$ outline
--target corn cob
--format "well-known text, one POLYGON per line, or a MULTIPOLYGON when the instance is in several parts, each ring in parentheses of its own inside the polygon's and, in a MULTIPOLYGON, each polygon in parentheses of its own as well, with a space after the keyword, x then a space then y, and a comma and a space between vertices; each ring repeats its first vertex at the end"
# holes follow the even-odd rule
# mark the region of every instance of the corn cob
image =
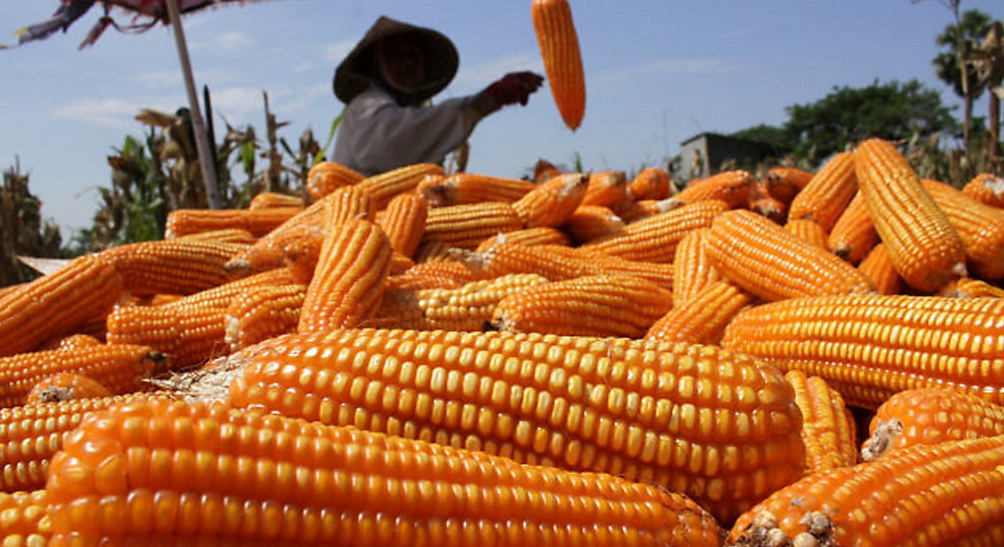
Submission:
POLYGON ((806 450, 806 473, 815 473, 838 467, 852 466, 858 463, 856 423, 839 392, 833 389, 820 377, 806 375, 803 371, 793 370, 785 373, 785 379, 794 387, 795 399, 803 418, 802 440, 806 450))
POLYGON ((784 229, 803 240, 808 242, 814 246, 824 250, 830 252, 827 241, 827 234, 819 223, 809 218, 803 218, 790 220, 784 224, 784 229))
POLYGON ((165 239, 172 239, 202 232, 234 228, 246 230, 256 237, 262 237, 301 211, 303 207, 283 207, 279 208, 253 209, 178 209, 168 213, 165 226, 165 239))
POLYGON ((982 280, 965 277, 948 284, 937 295, 958 298, 1004 298, 1004 288, 999 287, 982 280))
POLYGON ((441 166, 429 163, 418 163, 394 169, 368 177, 359 182, 355 186, 366 193, 372 200, 376 210, 381 210, 397 195, 415 190, 424 177, 431 175, 445 175, 444 170, 441 166))
POLYGON ((563 231, 557 228, 547 227, 538 227, 516 230, 498 234, 482 241, 474 250, 477 252, 482 252, 499 243, 505 242, 510 243, 518 243, 526 245, 553 245, 570 246, 572 243, 570 237, 563 231))
POLYGON ((704 241, 707 235, 708 228, 700 228, 691 231, 681 239, 675 250, 672 266, 673 270, 672 285, 673 303, 674 307, 682 306, 706 286, 721 279, 721 275, 712 265, 705 252, 704 241))
POLYGON ((224 264, 224 271, 232 276, 239 277, 281 268, 286 264, 287 258, 304 248, 308 248, 315 245, 319 246, 324 237, 324 231, 321 225, 303 224, 282 230, 280 233, 260 239, 244 250, 236 254, 224 264))
POLYGON ((687 497, 614 477, 529 466, 485 454, 367 432, 199 404, 146 401, 121 405, 85 418, 78 432, 66 439, 63 452, 53 459, 48 489, 53 546, 137 545, 398 545, 519 546, 541 544, 584 547, 626 545, 680 547, 711 547, 719 545, 720 530, 712 517, 687 497))
POLYGON ((280 208, 296 208, 301 209, 305 206, 304 199, 299 196, 275 192, 264 191, 257 194, 252 198, 248 206, 248 210, 280 208))
POLYGON ((423 188, 419 188, 420 193, 435 207, 466 204, 473 204, 487 201, 512 203, 520 199, 536 187, 535 183, 527 180, 492 176, 473 173, 457 173, 444 178, 436 184, 430 184, 423 188))
POLYGON ((588 275, 523 289, 505 297, 496 306, 490 322, 493 329, 505 332, 533 332, 562 335, 642 337, 652 324, 666 313, 672 305, 672 296, 669 290, 647 280, 631 276, 588 275))
POLYGON ((102 343, 100 339, 88 334, 77 333, 54 339, 46 343, 39 347, 40 350, 57 349, 64 349, 82 346, 89 346, 98 345, 102 343))
POLYGON ((767 219, 750 211, 740 209, 726 212, 716 217, 706 236, 704 248, 711 263, 721 274, 752 294, 767 301, 774 301, 797 297, 867 292, 873 289, 869 280, 852 266, 821 247, 816 246, 794 235, 767 219))
POLYGON ((61 372, 41 379, 33 385, 25 400, 25 404, 58 402, 108 396, 112 394, 104 385, 85 375, 73 372, 61 372))
POLYGON ((981 173, 971 179, 962 187, 962 191, 974 199, 988 205, 996 207, 1004 207, 1004 178, 990 173, 981 173))
POLYGON ((186 295, 211 288, 227 282, 241 273, 229 273, 225 267, 230 260, 249 247, 245 244, 231 243, 218 243, 187 238, 172 240, 160 240, 115 246, 97 253, 97 257, 115 268, 122 278, 124 289, 136 295, 149 295, 161 293, 186 295))
POLYGON ((1004 478, 1000 470, 1004 463, 1004 436, 908 448, 875 461, 812 474, 775 493, 742 516, 731 530, 728 545, 741 546, 789 545, 899 547, 945 547, 951 545, 997 545, 1004 533, 1004 505, 1001 494, 1004 489, 1004 478))
POLYGON ((533 273, 506 275, 486 280, 472 281, 454 289, 399 289, 387 291, 372 319, 363 322, 362 326, 370 327, 423 330, 482 331, 490 321, 498 302, 508 295, 525 288, 541 285, 549 281, 544 277, 533 273))
POLYGON ((470 270, 475 279, 490 279, 514 273, 537 273, 552 281, 565 280, 584 275, 588 272, 589 264, 576 258, 554 253, 539 245, 526 245, 517 243, 501 242, 481 252, 470 252, 458 250, 456 255, 470 270))
POLYGON ((685 342, 699 344, 718 344, 723 336, 726 326, 740 311, 753 304, 754 298, 747 292, 728 280, 719 280, 705 286, 684 303, 669 310, 649 327, 643 338, 671 342, 685 342))
POLYGON ((0 357, 31 350, 50 339, 71 334, 90 321, 101 318, 122 295, 122 279, 114 268, 92 255, 86 255, 71 261, 68 265, 57 271, 18 285, 0 296, 0 357))
POLYGON ((406 257, 413 257, 423 237, 429 207, 428 200, 416 194, 400 194, 390 201, 377 222, 388 238, 394 251, 406 257))
POLYGON ((525 228, 530 228, 542 226, 557 227, 568 220, 585 197, 589 179, 588 175, 579 173, 573 173, 554 177, 545 182, 540 184, 511 205, 525 228))
POLYGON ((469 267, 461 262, 453 260, 436 260, 427 262, 420 262, 399 275, 389 276, 385 284, 385 289, 422 289, 445 288, 456 288, 468 282, 476 280, 469 267))
POLYGON ((380 228, 368 220, 351 220, 334 227, 326 237, 314 275, 307 289, 297 329, 301 333, 322 331, 327 329, 352 327, 370 316, 379 305, 384 289, 383 285, 388 275, 392 250, 389 241, 380 228))
POLYGON ((249 245, 254 243, 257 238, 251 234, 248 230, 240 228, 226 228, 228 229, 212 230, 188 235, 177 239, 189 241, 204 241, 214 243, 236 243, 249 245))
POLYGON ((583 64, 577 35, 570 6, 568 0, 533 0, 531 7, 531 16, 545 71, 555 104, 565 125, 572 131, 578 129, 584 115, 586 95, 583 64))
POLYGON ((942 442, 1004 435, 1004 407, 990 402, 974 394, 950 388, 919 388, 898 392, 880 405, 869 423, 869 436, 862 445, 861 453, 863 461, 871 461, 897 450, 916 445, 930 445, 942 442))
POLYGON ((554 164, 545 159, 541 158, 535 163, 533 177, 533 181, 538 184, 545 182, 551 178, 563 174, 554 164))
POLYGON ((848 404, 874 409, 895 392, 917 387, 955 386, 973 391, 994 402, 1004 400, 999 386, 1004 384, 1004 337, 999 326, 1004 313, 1004 299, 964 299, 901 295, 854 295, 794 299, 757 306, 742 313, 730 323, 722 343, 724 347, 765 360, 787 370, 802 370, 807 374, 820 376, 843 395, 848 404))
POLYGON ((596 205, 580 205, 565 224, 561 227, 569 236, 574 243, 579 244, 601 237, 618 233, 624 226, 624 222, 608 207, 596 205))
POLYGON ((25 491, 6 493, 0 493, 0 535, 3 539, 3 547, 43 547, 47 545, 51 532, 50 522, 47 516, 48 503, 46 494, 44 490, 34 490, 29 492, 25 491))
POLYGON ((969 267, 973 274, 983 279, 994 280, 1004 278, 1004 209, 990 206, 968 196, 959 190, 947 184, 934 180, 922 179, 921 183, 944 213, 962 241, 969 267))
POLYGON ((749 195, 755 180, 751 174, 744 170, 731 170, 721 172, 703 179, 694 179, 682 190, 666 201, 673 208, 708 200, 715 200, 725 202, 729 209, 748 205, 749 195))
POLYGON ((61 447, 64 437, 75 429, 86 414, 141 397, 167 397, 167 394, 147 393, 130 394, 54 402, 28 404, 0 409, 0 481, 0 489, 4 492, 39 489, 44 487, 50 460, 61 447))
POLYGON ((687 205, 628 224, 617 234, 597 239, 582 245, 581 248, 637 261, 668 263, 672 261, 676 246, 687 233, 694 229, 709 227, 714 219, 729 208, 725 202, 717 200, 703 200, 692 204, 687 205))
POLYGON ((306 188, 310 196, 316 200, 320 200, 338 187, 350 186, 360 182, 366 177, 352 169, 337 162, 322 161, 313 165, 307 173, 306 188))
POLYGON ((234 299, 244 291, 254 287, 274 287, 290 284, 294 281, 287 270, 271 270, 194 294, 162 306, 122 306, 115 309, 107 318, 107 340, 113 344, 131 344, 148 346, 170 356, 170 370, 182 370, 200 364, 216 356, 230 353, 225 339, 226 331, 226 310, 234 299))
POLYGON ((253 287, 242 292, 234 298, 224 313, 224 340, 232 352, 276 336, 295 332, 298 324, 307 289, 305 285, 295 283, 289 285, 253 287))
POLYGON ((671 183, 669 173, 661 167, 654 166, 643 169, 628 182, 628 196, 633 200, 660 200, 670 197, 672 193, 671 183))
POLYGON ((625 172, 614 170, 602 170, 589 173, 586 192, 579 205, 591 205, 607 207, 611 207, 626 199, 628 182, 625 172))
POLYGON ((630 223, 668 211, 678 206, 676 202, 671 202, 671 197, 659 200, 644 199, 640 200, 625 200, 612 209, 626 223, 630 223))
POLYGON ((273 352, 252 357, 230 387, 232 404, 333 424, 341 424, 497 454, 523 462, 607 473, 660 486, 692 497, 725 522, 776 489, 800 477, 804 463, 799 414, 791 387, 776 369, 716 347, 611 338, 605 339, 529 334, 392 331, 375 329, 332 333, 326 337, 285 336, 270 348, 273 352))
POLYGON ((858 181, 855 171, 855 154, 851 152, 841 152, 836 154, 823 165, 793 199, 789 208, 788 219, 810 218, 820 224, 828 234, 834 225, 858 191, 858 181))
POLYGON ((892 144, 874 137, 861 143, 855 151, 855 169, 861 192, 864 196, 870 217, 881 240, 885 244, 895 267, 908 285, 922 292, 933 293, 952 280, 966 275, 965 250, 961 239, 945 214, 922 184, 914 169, 892 144))
POLYGON ((747 208, 752 211, 765 217, 780 225, 785 225, 788 221, 788 204, 773 196, 769 192, 767 183, 759 179, 754 179, 749 191, 748 204, 747 208))
POLYGON ((489 237, 523 228, 523 222, 511 204, 497 202, 485 202, 480 204, 461 205, 433 208, 428 211, 423 239, 423 243, 434 242, 442 242, 452 247, 472 249, 489 237))
POLYGON ((322 216, 321 225, 325 231, 329 231, 335 226, 354 219, 374 220, 377 209, 375 201, 360 186, 348 186, 335 189, 330 193, 322 216))
POLYGON ((814 175, 812 172, 800 168, 781 166, 776 166, 769 169, 765 177, 765 181, 770 195, 786 204, 790 204, 796 195, 807 185, 814 175))
POLYGON ((859 264, 864 258, 879 242, 879 237, 870 218, 863 194, 859 191, 855 195, 835 223, 828 236, 827 246, 834 254, 855 265, 859 264))
POLYGON ((885 245, 878 242, 861 262, 858 266, 858 270, 870 280, 875 288, 877 293, 883 295, 901 294, 904 284, 903 280, 893 265, 892 260, 885 245))
POLYGON ((102 344, 98 346, 88 346, 75 348, 21 353, 0 358, 0 408, 23 405, 32 389, 39 381, 58 373, 70 372, 87 376, 104 386, 113 394, 122 394, 140 390, 146 378, 165 368, 165 356, 149 347, 129 344, 102 344))

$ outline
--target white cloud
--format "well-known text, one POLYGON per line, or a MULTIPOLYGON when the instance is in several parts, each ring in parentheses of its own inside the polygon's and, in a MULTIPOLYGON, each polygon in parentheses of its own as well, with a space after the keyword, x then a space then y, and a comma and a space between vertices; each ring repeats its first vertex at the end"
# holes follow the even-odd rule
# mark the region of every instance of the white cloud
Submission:
POLYGON ((477 64, 468 66, 462 60, 457 77, 451 85, 456 87, 457 92, 471 92, 480 89, 509 72, 530 70, 543 74, 543 68, 538 51, 527 51, 477 64))
POLYGON ((214 45, 226 50, 237 50, 254 44, 254 40, 245 33, 236 31, 229 31, 216 36, 214 40, 214 45))
POLYGON ((172 86, 170 87, 177 87, 181 85, 183 81, 183 77, 180 69, 176 70, 152 71, 141 72, 135 75, 134 80, 139 83, 152 88, 172 86))
POLYGON ((161 97, 145 97, 141 98, 103 98, 97 99, 87 98, 72 102, 56 108, 51 111, 54 118, 92 124, 105 127, 120 129, 134 129, 138 123, 135 119, 136 114, 142 109, 147 108, 173 113, 178 107, 173 99, 161 97))

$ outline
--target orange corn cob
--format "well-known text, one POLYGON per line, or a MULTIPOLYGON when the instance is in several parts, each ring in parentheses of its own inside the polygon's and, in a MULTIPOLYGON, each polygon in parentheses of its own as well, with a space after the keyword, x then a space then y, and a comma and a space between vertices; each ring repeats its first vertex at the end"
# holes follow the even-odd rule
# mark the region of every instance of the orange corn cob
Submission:
POLYGON ((0 536, 3 540, 5 546, 11 546, 42 547, 46 546, 51 535, 51 526, 47 517, 48 509, 47 495, 44 490, 34 490, 5 493, 0 493, 0 513, 3 517, 0 521, 0 536))
POLYGON ((791 387, 776 369, 716 347, 614 338, 566 337, 532 334, 391 331, 374 329, 336 332, 326 337, 285 337, 272 346, 269 353, 252 357, 231 385, 230 398, 233 405, 335 424, 342 424, 501 455, 523 462, 610 474, 663 487, 692 497, 725 523, 758 500, 801 476, 805 455, 799 435, 801 419, 791 387))
POLYGON ((903 279, 896 270, 886 246, 881 243, 877 243, 861 262, 857 269, 871 281, 878 294, 887 295, 898 294, 902 292, 904 285, 903 279))
POLYGON ((855 171, 855 154, 851 152, 841 152, 836 154, 825 163, 793 199, 790 205, 788 215, 789 220, 793 219, 810 218, 820 224, 828 234, 834 225, 858 191, 858 181, 855 171))
POLYGON ((854 267, 826 250, 792 234, 773 222, 750 211, 741 209, 725 212, 716 218, 707 234, 704 247, 710 261, 723 277, 731 280, 754 295, 768 301, 773 301, 799 297, 833 294, 851 294, 873 290, 870 281, 854 267))
POLYGON ((741 311, 753 303, 754 297, 731 281, 719 280, 705 286, 684 303, 669 310, 649 327, 643 338, 673 342, 685 342, 699 344, 715 344, 719 343, 729 322, 741 311))
POLYGON ((253 209, 178 209, 168 213, 165 226, 165 239, 172 239, 202 232, 233 228, 248 230, 255 237, 262 237, 302 210, 302 207, 281 207, 279 208, 253 209))
POLYGON ((461 205, 433 208, 428 211, 423 239, 423 243, 434 242, 441 242, 453 247, 472 250, 489 237, 523 228, 523 223, 515 209, 510 204, 498 202, 485 202, 480 204, 461 205))
POLYGON ((778 224, 783 225, 787 223, 788 215, 788 206, 780 200, 768 194, 764 187, 764 183, 758 181, 753 188, 760 188, 751 193, 748 209, 769 219, 778 224))
POLYGON ((58 373, 70 372, 87 376, 104 386, 113 394, 124 394, 140 390, 146 378, 164 368, 165 356, 149 347, 127 344, 103 344, 95 346, 21 353, 0 358, 0 408, 23 405, 32 389, 39 381, 58 373))
POLYGON ((787 370, 802 370, 807 374, 820 376, 841 393, 849 404, 874 409, 896 392, 911 388, 955 386, 973 391, 994 402, 1004 401, 1004 342, 999 325, 1004 312, 1004 299, 965 299, 901 295, 856 295, 803 298, 765 304, 744 311, 730 323, 722 343, 724 347, 765 360, 787 370))
POLYGON ((398 289, 387 291, 372 319, 365 321, 362 325, 369 327, 423 330, 481 331, 490 320, 498 302, 508 295, 525 288, 541 285, 548 282, 547 278, 534 273, 521 274, 510 274, 486 280, 471 281, 455 289, 398 289))
POLYGON ((671 197, 659 200, 644 199, 638 200, 626 200, 617 205, 613 208, 614 212, 627 223, 631 223, 661 213, 666 212, 678 206, 677 202, 671 202, 671 197))
POLYGON ((444 178, 435 184, 431 184, 420 191, 434 207, 480 203, 486 201, 512 203, 520 199, 536 187, 535 183, 527 180, 492 176, 473 173, 457 173, 444 178))
POLYGON ((379 305, 384 289, 383 285, 388 275, 392 251, 389 240, 379 227, 367 220, 352 220, 334 227, 326 237, 314 275, 308 286, 297 329, 301 333, 322 331, 327 329, 352 327, 372 315, 379 305))
POLYGON ((863 461, 871 461, 897 450, 911 446, 937 444, 942 442, 1004 435, 1004 407, 990 402, 974 394, 950 388, 919 388, 898 392, 880 405, 869 423, 869 438, 863 443, 861 451, 863 461))
POLYGON ((474 249, 477 252, 482 252, 495 245, 502 242, 513 243, 518 243, 526 245, 553 245, 570 246, 572 243, 570 238, 566 233, 559 229, 550 227, 537 227, 535 228, 528 228, 502 233, 486 239, 474 249))
POLYGON ((420 243, 414 254, 412 259, 415 264, 427 262, 449 260, 454 260, 456 259, 452 256, 456 249, 447 242, 443 241, 427 240, 423 239, 420 243))
POLYGON ((44 403, 68 401, 107 396, 112 394, 104 385, 85 375, 73 372, 61 372, 41 379, 33 385, 25 400, 25 404, 44 403))
POLYGON ((388 238, 394 251, 406 257, 413 257, 423 236, 429 207, 428 200, 416 194, 401 194, 392 199, 377 222, 388 238))
POLYGON ((547 226, 554 227, 559 226, 568 220, 585 197, 589 178, 587 174, 573 173, 558 176, 538 185, 518 200, 512 203, 512 207, 522 222, 522 227, 531 228, 541 226, 547 226))
POLYGON ((912 167, 898 150, 889 142, 874 138, 861 143, 855 151, 855 169, 861 192, 864 196, 870 217, 881 240, 885 244, 895 267, 908 285, 924 293, 933 293, 952 280, 966 275, 964 244, 943 211, 924 187, 912 167))
POLYGON ((641 547, 716 547, 722 532, 709 514, 683 495, 609 476, 522 465, 500 457, 374 433, 206 405, 147 401, 123 405, 86 417, 77 432, 67 438, 62 452, 53 459, 46 491, 50 505, 52 547, 114 545, 332 545, 359 547, 366 545, 438 545, 519 547, 545 544, 557 547, 588 547, 634 545, 641 547))
POLYGON ((161 240, 121 245, 101 251, 96 256, 116 269, 122 278, 125 289, 134 295, 171 294, 186 295, 211 288, 232 280, 235 274, 228 272, 225 267, 230 260, 249 247, 245 244, 231 243, 219 243, 181 238, 174 240, 161 240))
POLYGON ((203 241, 215 243, 236 243, 249 245, 255 242, 257 238, 251 234, 248 230, 240 228, 225 228, 227 229, 213 230, 187 235, 176 239, 182 239, 188 241, 203 241))
POLYGON ((89 334, 77 333, 55 339, 42 345, 38 349, 44 350, 53 349, 64 349, 82 346, 87 346, 98 345, 103 342, 99 339, 89 334))
POLYGON ((253 287, 242 292, 234 298, 224 313, 224 340, 232 352, 276 336, 295 332, 298 324, 307 289, 305 285, 295 283, 289 285, 253 287))
POLYGON ((504 332, 533 332, 565 335, 642 337, 652 324, 665 314, 672 306, 672 296, 669 290, 644 279, 628 276, 589 275, 523 289, 503 298, 495 308, 491 321, 492 328, 504 332))
POLYGON ((793 370, 785 373, 785 378, 794 388, 796 403, 801 411, 803 427, 801 435, 806 451, 806 473, 815 473, 834 468, 851 466, 858 463, 856 423, 839 392, 833 389, 820 377, 806 375, 803 371, 793 370))
POLYGON ((937 295, 958 298, 1004 298, 1004 288, 999 287, 982 280, 964 277, 946 285, 937 295))
POLYGON ((288 256, 304 248, 319 244, 323 239, 324 231, 320 222, 316 225, 311 223, 292 226, 278 233, 260 239, 249 247, 237 253, 224 264, 224 271, 233 276, 245 276, 283 267, 288 256))
POLYGON ((303 197, 276 192, 263 191, 257 194, 252 198, 248 206, 248 210, 280 208, 296 208, 302 210, 305 205, 303 197))
POLYGON ((630 260, 667 263, 672 261, 676 246, 687 233, 694 229, 709 227, 714 219, 728 209, 728 204, 718 200, 703 200, 692 204, 687 205, 628 224, 622 231, 616 234, 591 241, 581 246, 581 248, 621 257, 630 260))
POLYGON ((562 171, 546 159, 540 158, 535 164, 534 168, 533 181, 538 184, 545 182, 551 178, 562 174, 562 171))
POLYGON ((673 303, 674 307, 682 306, 705 287, 710 284, 721 279, 721 275, 710 262, 705 251, 704 244, 709 228, 699 228, 691 231, 682 238, 676 248, 672 262, 673 272, 672 282, 673 303))
POLYGON ((819 223, 808 218, 790 220, 784 224, 785 230, 819 248, 829 252, 827 234, 819 223))
POLYGON ((565 125, 573 131, 578 128, 584 115, 586 95, 583 64, 577 35, 570 6, 568 0, 533 0, 531 7, 531 15, 545 71, 555 104, 565 125))
POLYGON ((625 172, 614 170, 602 170, 589 173, 586 192, 580 205, 594 205, 606 207, 611 207, 623 201, 627 195, 627 186, 628 182, 625 172))
POLYGON ((800 168, 781 166, 776 166, 769 169, 765 177, 765 181, 769 194, 782 202, 790 205, 795 196, 807 185, 814 175, 812 172, 800 168))
POLYGON ((396 195, 413 191, 424 178, 429 175, 445 175, 444 170, 441 166, 429 163, 418 163, 394 169, 368 177, 354 185, 366 193, 372 200, 376 210, 382 210, 396 195))
POLYGON ((879 237, 871 220, 863 194, 859 191, 855 195, 835 223, 828 236, 827 246, 834 254, 855 265, 859 264, 864 258, 879 242, 879 237))
MULTIPOLYGON (((60 450, 65 436, 78 426, 86 414, 141 397, 158 397, 166 394, 142 393, 54 402, 34 403, 0 409, 0 481, 0 489, 4 492, 40 489, 44 487, 51 458, 60 450)), ((2 517, 0 523, 7 519, 2 517)))
POLYGON ((608 207, 596 205, 580 205, 568 220, 562 227, 574 243, 581 244, 600 237, 618 233, 624 226, 624 222, 608 207))
POLYGON ((360 182, 366 177, 352 169, 336 162, 322 161, 313 165, 307 173, 306 188, 311 197, 318 201, 339 187, 350 186, 360 182))
POLYGON ((996 207, 1004 207, 1004 178, 990 173, 981 173, 971 179, 962 187, 962 191, 974 199, 988 205, 996 207))
POLYGON ((1000 469, 1004 464, 1004 436, 909 448, 876 461, 814 473, 775 493, 742 516, 731 530, 728 545, 768 545, 767 538, 774 538, 770 545, 788 545, 900 547, 942 547, 961 545, 997 545, 1004 533, 1004 505, 1001 501, 1004 482, 1000 469))
POLYGON ((475 280, 474 276, 468 266, 459 261, 453 260, 437 260, 425 262, 419 262, 407 270, 397 275, 389 276, 385 284, 385 289, 421 289, 444 288, 456 288, 468 282, 475 280))
POLYGON ((671 180, 668 172, 663 168, 655 166, 643 169, 628 182, 628 194, 632 200, 658 200, 670 197, 672 193, 671 180))
POLYGON ((707 178, 693 180, 682 190, 667 200, 671 207, 675 207, 707 200, 716 200, 725 202, 731 208, 746 206, 755 180, 749 172, 742 170, 732 170, 718 173, 707 178))
POLYGON ((122 292, 122 279, 114 268, 92 255, 87 255, 71 261, 68 265, 57 271, 18 285, 0 296, 0 356, 12 355, 33 349, 50 339, 71 334, 90 321, 101 318, 119 299, 122 292))
POLYGON ((226 310, 234 299, 244 291, 254 287, 269 286, 281 286, 293 283, 291 275, 286 270, 271 270, 200 292, 161 306, 122 306, 115 309, 107 318, 107 340, 113 344, 131 344, 146 345, 170 356, 170 370, 182 370, 205 362, 213 357, 230 353, 225 340, 225 326, 226 310))
POLYGON ((557 245, 540 245, 540 250, 559 256, 575 259, 583 262, 586 267, 585 274, 604 275, 626 275, 648 280, 667 289, 671 289, 673 282, 673 269, 672 264, 630 260, 582 248, 557 245))
POLYGON ((347 186, 336 189, 329 194, 321 222, 322 229, 329 231, 336 225, 355 219, 374 220, 377 210, 374 200, 364 190, 357 186, 347 186))
POLYGON ((968 196, 959 190, 947 184, 933 180, 921 179, 922 185, 931 195, 937 205, 944 213, 962 241, 969 266, 975 275, 983 279, 994 280, 1004 278, 1004 209, 990 206, 968 196))

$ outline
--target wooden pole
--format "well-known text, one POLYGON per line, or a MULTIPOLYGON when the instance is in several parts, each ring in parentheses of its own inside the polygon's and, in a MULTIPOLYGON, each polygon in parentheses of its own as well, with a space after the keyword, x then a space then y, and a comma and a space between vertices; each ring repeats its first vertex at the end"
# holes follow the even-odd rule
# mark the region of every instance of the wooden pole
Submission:
POLYGON ((188 52, 180 17, 180 11, 177 0, 166 0, 170 21, 172 26, 183 74, 190 107, 191 120, 198 153, 209 207, 213 209, 219 209, 223 207, 218 185, 215 159, 212 155, 196 91, 188 52))

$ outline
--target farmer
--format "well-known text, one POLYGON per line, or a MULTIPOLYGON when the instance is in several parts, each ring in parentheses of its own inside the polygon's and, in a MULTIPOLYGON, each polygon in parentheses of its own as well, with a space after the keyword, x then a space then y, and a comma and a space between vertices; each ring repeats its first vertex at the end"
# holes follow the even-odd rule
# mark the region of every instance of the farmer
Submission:
POLYGON ((540 87, 544 77, 532 72, 510 72, 475 95, 453 98, 432 106, 430 99, 446 87, 456 74, 459 60, 456 48, 446 36, 432 29, 415 26, 381 16, 336 69, 332 85, 336 97, 347 105, 340 123, 334 153, 334 161, 368 176, 415 163, 439 163, 451 151, 463 144, 481 119, 506 105, 527 103, 528 97, 540 87))

